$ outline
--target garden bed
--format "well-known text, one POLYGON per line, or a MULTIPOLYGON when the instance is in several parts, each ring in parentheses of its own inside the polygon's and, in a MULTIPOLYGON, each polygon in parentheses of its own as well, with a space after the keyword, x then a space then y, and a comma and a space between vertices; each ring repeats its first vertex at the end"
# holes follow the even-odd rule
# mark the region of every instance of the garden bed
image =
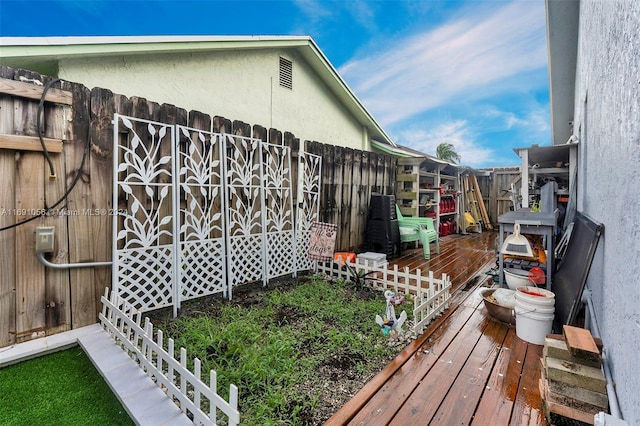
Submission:
MULTIPOLYGON (((395 357, 412 338, 407 331, 403 340, 390 342, 375 321, 375 315, 384 315, 386 306, 383 293, 342 281, 330 282, 314 277, 304 277, 297 279, 283 279, 272 282, 266 289, 259 283, 237 287, 230 302, 218 297, 210 297, 184 303, 178 318, 170 318, 169 311, 152 312, 151 319, 167 336, 174 339, 177 347, 184 345, 191 357, 198 357, 203 363, 203 372, 212 369, 217 372, 218 391, 225 399, 231 382, 239 387, 239 406, 242 424, 282 424, 315 425, 323 423, 395 357)), ((413 305, 409 300, 395 309, 398 314, 403 310, 411 317, 413 305)), ((403 327, 408 331, 410 323, 403 327)))

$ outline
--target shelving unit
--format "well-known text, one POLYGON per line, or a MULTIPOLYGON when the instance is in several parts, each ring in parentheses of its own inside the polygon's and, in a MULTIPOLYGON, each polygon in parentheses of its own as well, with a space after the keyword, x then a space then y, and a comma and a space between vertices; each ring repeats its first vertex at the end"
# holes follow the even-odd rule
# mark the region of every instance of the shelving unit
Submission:
POLYGON ((403 215, 417 217, 431 217, 434 221, 434 227, 442 234, 446 232, 439 225, 444 222, 456 225, 447 225, 446 234, 457 232, 457 219, 458 211, 457 194, 459 186, 457 168, 443 161, 429 157, 421 158, 398 158, 398 164, 396 194, 396 201, 403 215))
POLYGON ((498 267, 499 265, 499 283, 502 287, 504 282, 503 273, 504 269, 511 267, 527 271, 536 266, 543 268, 546 275, 546 289, 551 291, 551 284, 555 267, 554 260, 554 241, 553 234, 557 221, 557 213, 549 213, 533 212, 522 210, 505 213, 499 217, 500 230, 499 241, 499 247, 502 247, 507 234, 513 233, 515 222, 519 223, 521 227, 521 234, 526 235, 526 234, 539 235, 544 237, 545 245, 544 247, 547 253, 545 265, 532 261, 520 260, 507 262, 502 252, 499 252, 498 267))

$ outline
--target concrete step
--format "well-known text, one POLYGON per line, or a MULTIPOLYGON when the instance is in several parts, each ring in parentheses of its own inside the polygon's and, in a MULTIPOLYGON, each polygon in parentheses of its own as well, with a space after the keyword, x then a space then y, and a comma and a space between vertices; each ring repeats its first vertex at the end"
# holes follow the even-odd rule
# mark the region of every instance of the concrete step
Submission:
POLYGON ((115 342, 101 327, 98 331, 78 337, 78 342, 136 424, 141 425, 159 426, 164 425, 194 425, 191 421, 178 407, 155 383, 115 342))

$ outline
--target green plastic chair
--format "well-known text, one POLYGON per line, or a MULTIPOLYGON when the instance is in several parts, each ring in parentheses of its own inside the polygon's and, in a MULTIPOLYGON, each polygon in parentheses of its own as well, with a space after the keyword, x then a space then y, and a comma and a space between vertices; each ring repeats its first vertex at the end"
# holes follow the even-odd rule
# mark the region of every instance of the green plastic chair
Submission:
POLYGON ((430 258, 430 243, 435 241, 436 253, 439 254, 439 242, 438 235, 433 224, 433 219, 425 217, 404 217, 401 212, 398 206, 396 204, 396 211, 400 230, 401 242, 421 242, 423 246, 425 256, 425 260, 430 258), (405 235, 403 237, 403 227, 405 235))

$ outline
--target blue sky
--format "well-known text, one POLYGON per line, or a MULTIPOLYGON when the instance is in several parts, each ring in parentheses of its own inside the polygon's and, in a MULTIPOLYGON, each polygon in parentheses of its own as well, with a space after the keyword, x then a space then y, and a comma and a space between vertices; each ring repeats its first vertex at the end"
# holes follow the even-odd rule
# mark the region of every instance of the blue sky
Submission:
POLYGON ((518 164, 519 160, 512 148, 550 144, 549 107, 544 0, 412 0, 336 0, 176 1, 50 0, 44 1, 2 0, 0 4, 0 35, 8 36, 124 35, 310 35, 357 96, 395 142, 432 155, 440 142, 452 143, 462 158, 461 164, 473 167, 500 166, 518 164))

